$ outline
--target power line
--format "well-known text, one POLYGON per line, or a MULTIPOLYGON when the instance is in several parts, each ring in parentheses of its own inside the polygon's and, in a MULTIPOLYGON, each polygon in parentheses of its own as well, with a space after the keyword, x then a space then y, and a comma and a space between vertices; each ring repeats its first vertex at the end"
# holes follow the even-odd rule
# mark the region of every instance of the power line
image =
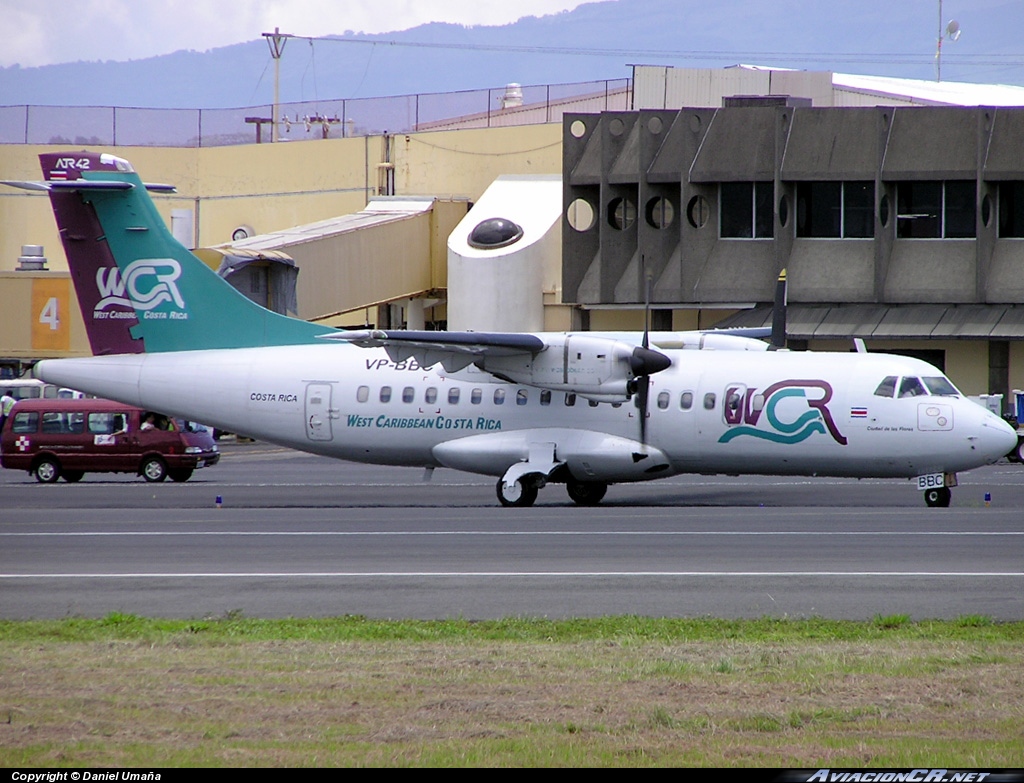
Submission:
MULTIPOLYGON (((545 55, 603 57, 623 59, 659 60, 719 60, 738 61, 777 60, 789 62, 815 62, 826 61, 848 64, 929 65, 934 64, 934 56, 917 53, 825 52, 789 52, 775 51, 741 52, 716 50, 686 51, 677 50, 592 48, 585 47, 423 42, 326 36, 289 36, 290 37, 334 43, 460 51, 478 51, 545 55)), ((1024 65, 1024 53, 1007 54, 987 53, 983 55, 960 54, 946 57, 947 63, 962 66, 994 67, 1024 65)))

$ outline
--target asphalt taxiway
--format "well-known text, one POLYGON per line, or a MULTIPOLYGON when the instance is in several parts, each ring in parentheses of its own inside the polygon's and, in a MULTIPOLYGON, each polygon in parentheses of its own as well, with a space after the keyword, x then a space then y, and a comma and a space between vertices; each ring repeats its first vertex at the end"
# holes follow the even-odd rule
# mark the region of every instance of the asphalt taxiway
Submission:
POLYGON ((910 481, 685 476, 643 484, 612 487, 601 507, 574 507, 559 484, 542 489, 535 508, 500 508, 491 478, 440 470, 425 484, 422 470, 353 465, 260 444, 224 444, 222 464, 198 471, 188 483, 147 483, 138 477, 89 475, 79 484, 40 485, 24 472, 0 471, 0 617, 11 619, 99 616, 112 612, 174 617, 220 616, 233 611, 256 617, 360 615, 415 618, 533 616, 563 617, 614 614, 739 617, 779 616, 866 619, 878 615, 906 614, 916 619, 984 615, 1002 620, 1024 620, 1024 468, 1004 462, 962 475, 950 509, 928 509, 910 481))

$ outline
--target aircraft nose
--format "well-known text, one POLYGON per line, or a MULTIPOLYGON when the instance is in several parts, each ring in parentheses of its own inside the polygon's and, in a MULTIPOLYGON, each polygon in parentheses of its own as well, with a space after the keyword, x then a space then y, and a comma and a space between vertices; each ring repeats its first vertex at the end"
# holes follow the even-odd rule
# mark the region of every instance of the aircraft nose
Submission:
POLYGON ((1006 455, 1016 448, 1018 443, 1018 437, 1016 431, 1005 421, 994 415, 989 414, 982 423, 978 449, 990 457, 992 463, 1006 455))

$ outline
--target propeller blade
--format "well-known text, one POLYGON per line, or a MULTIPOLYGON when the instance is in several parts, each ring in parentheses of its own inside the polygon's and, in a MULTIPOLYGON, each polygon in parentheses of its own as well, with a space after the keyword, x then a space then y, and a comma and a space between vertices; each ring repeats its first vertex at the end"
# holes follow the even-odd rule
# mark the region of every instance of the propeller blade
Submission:
POLYGON ((787 274, 784 268, 778 277, 773 308, 770 344, 770 350, 784 349, 787 344, 787 274))

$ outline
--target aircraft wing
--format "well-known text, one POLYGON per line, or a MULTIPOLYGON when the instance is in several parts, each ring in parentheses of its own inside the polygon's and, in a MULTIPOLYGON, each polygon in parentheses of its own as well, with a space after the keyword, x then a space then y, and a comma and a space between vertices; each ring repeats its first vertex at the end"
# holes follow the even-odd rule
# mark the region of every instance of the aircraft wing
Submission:
POLYGON ((507 333, 382 330, 361 330, 340 332, 322 335, 323 339, 346 341, 364 348, 383 347, 393 361, 399 362, 414 358, 422 366, 426 367, 440 363, 447 372, 455 372, 471 364, 478 363, 490 358, 522 356, 531 358, 545 349, 547 344, 537 336, 529 334, 507 333))
POLYGON ((660 352, 638 345, 633 341, 583 333, 540 334, 470 332, 364 330, 320 335, 325 339, 345 341, 364 348, 383 347, 393 361, 398 362, 414 359, 425 368, 440 363, 449 374, 472 364, 502 380, 552 390, 576 393, 595 401, 621 402, 630 399, 636 388, 637 379, 667 369, 672 359, 660 352))

